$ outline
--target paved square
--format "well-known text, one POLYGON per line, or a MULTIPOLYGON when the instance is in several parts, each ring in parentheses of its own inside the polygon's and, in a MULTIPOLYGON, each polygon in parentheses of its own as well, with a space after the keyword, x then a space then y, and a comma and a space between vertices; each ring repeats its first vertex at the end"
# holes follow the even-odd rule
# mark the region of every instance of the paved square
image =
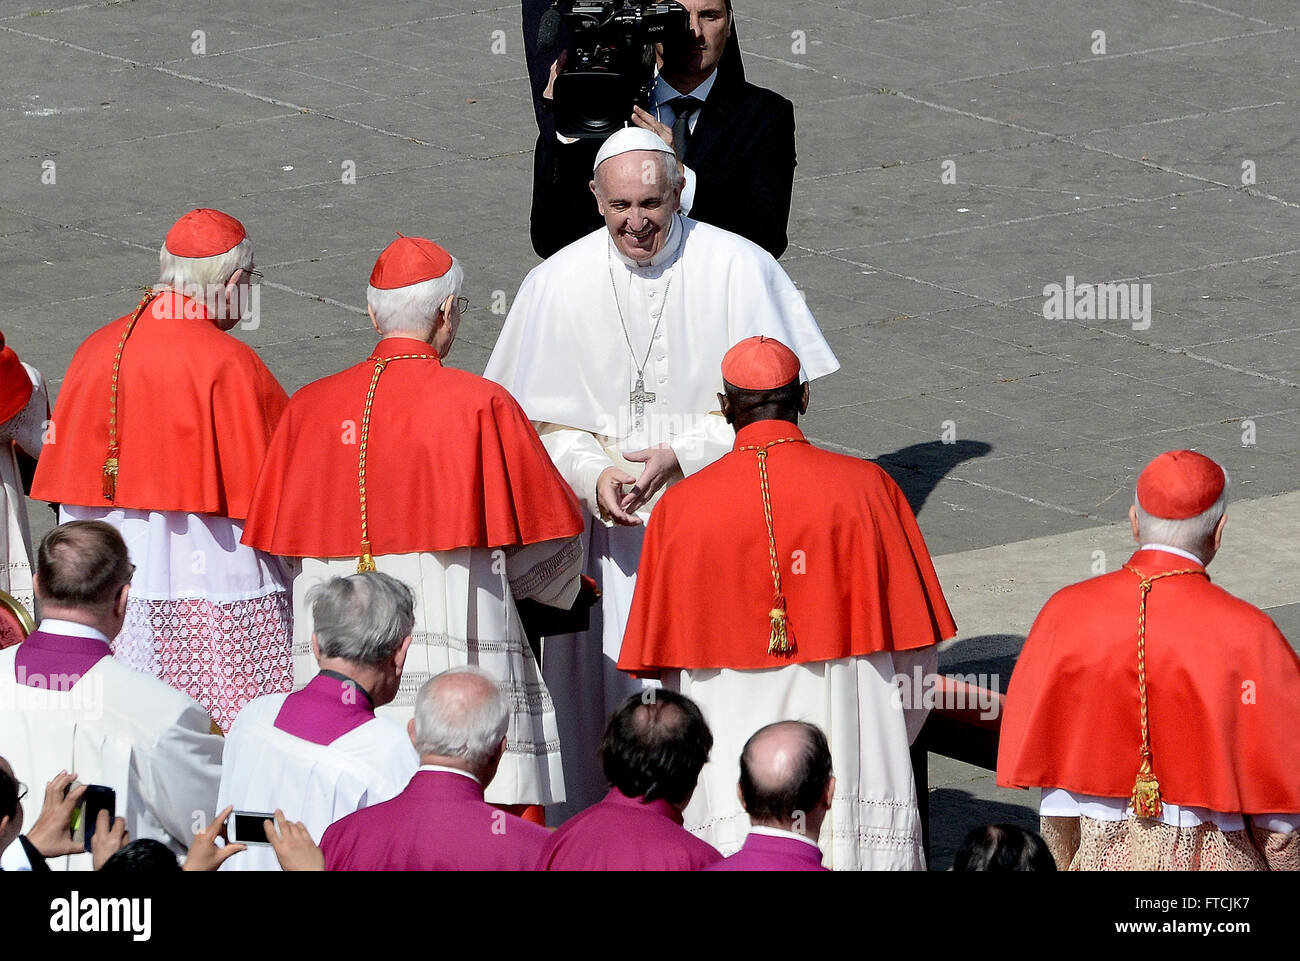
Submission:
MULTIPOLYGON (((1297 530, 1294 492, 1300 407, 1300 335, 1294 278, 1300 265, 1300 142, 1295 135, 1300 71, 1300 8, 1286 0, 937 3, 913 14, 884 2, 735 0, 748 78, 795 101, 799 157, 786 268, 802 288, 844 367, 814 391, 809 434, 826 447, 882 459, 909 492, 964 631, 942 656, 964 672, 1007 670, 1032 615, 1054 588, 1089 575, 1093 549, 1123 550, 1122 521, 1138 469, 1156 452, 1193 446, 1226 464, 1251 537, 1229 527, 1224 558, 1238 565, 1233 587, 1293 629, 1300 624, 1296 565, 1262 584, 1251 574, 1290 552, 1297 530), (1045 286, 1090 283, 1137 285, 1151 311, 1045 320, 1045 286), (1020 586, 974 560, 993 548, 1011 569, 1033 555, 1020 586)), ((154 277, 160 237, 183 210, 218 205, 247 223, 265 276, 259 328, 242 331, 289 390, 357 361, 374 342, 363 308, 369 267, 397 230, 440 238, 466 265, 469 312, 451 362, 481 372, 516 287, 534 262, 527 235, 534 126, 523 61, 518 4, 465 0, 86 2, 45 9, 30 0, 8 0, 0 10, 0 56, 7 65, 0 121, 0 330, 57 387, 75 347, 90 331, 129 310, 154 277)), ((997 791, 987 774, 935 758, 931 767, 936 866, 944 867, 968 827, 994 820, 1034 821, 1027 792, 997 791)), ((49 527, 49 510, 32 505, 37 536, 49 527)))

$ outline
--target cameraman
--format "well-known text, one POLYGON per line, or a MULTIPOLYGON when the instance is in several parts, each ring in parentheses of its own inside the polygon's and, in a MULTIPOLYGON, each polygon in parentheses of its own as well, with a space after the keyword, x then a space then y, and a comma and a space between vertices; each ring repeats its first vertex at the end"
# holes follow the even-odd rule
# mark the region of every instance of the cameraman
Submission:
MULTIPOLYGON (((678 0, 690 16, 690 35, 661 45, 659 69, 648 110, 635 107, 629 122, 654 131, 674 148, 686 169, 686 185, 682 195, 682 212, 697 220, 738 233, 778 257, 785 251, 795 160, 793 104, 782 96, 745 81, 735 40, 730 0, 678 0)), ((535 154, 533 199, 530 228, 534 250, 544 258, 603 225, 589 187, 593 162, 602 141, 595 139, 570 140, 555 133, 552 116, 538 114, 544 119, 535 154)), ((564 52, 553 66, 542 98, 549 102, 554 79, 566 61, 564 52)))

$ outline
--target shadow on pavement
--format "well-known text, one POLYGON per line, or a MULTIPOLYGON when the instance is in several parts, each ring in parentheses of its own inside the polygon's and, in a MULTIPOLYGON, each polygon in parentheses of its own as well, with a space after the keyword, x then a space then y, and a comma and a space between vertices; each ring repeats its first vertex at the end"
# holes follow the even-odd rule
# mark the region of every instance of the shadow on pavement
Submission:
POLYGON ((961 462, 987 455, 993 448, 991 444, 982 441, 961 440, 951 443, 935 441, 911 445, 873 459, 900 485, 914 513, 919 513, 929 495, 948 472, 961 462))

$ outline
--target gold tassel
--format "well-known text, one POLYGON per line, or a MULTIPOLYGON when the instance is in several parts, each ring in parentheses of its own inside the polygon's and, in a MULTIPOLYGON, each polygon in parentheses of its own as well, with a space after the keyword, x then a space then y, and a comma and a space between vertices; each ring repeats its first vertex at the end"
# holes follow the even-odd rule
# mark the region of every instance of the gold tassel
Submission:
POLYGON ((1141 741, 1140 751, 1141 761, 1130 801, 1137 818, 1159 818, 1162 812, 1162 804, 1158 779, 1153 772, 1149 722, 1148 688, 1146 674, 1146 616, 1148 599, 1154 582, 1167 577, 1198 574, 1208 578, 1203 569, 1182 569, 1164 572, 1147 577, 1127 562, 1124 567, 1139 577, 1138 646, 1137 666, 1141 741))
POLYGON ((361 552, 357 567, 357 573, 376 571, 376 567, 369 540, 362 540, 361 552))
POLYGON ((792 628, 789 624, 785 598, 778 594, 774 600, 774 607, 768 612, 772 627, 768 650, 769 655, 780 654, 792 654, 795 649, 795 640, 792 628))
POLYGON ((103 469, 103 478, 102 489, 103 497, 110 502, 115 499, 116 489, 116 481, 118 472, 119 462, 117 456, 110 456, 105 462, 103 469))
POLYGON ((1139 772, 1136 779, 1131 801, 1135 816, 1142 818, 1159 818, 1162 812, 1162 804, 1158 780, 1152 770, 1149 753, 1144 752, 1139 772))

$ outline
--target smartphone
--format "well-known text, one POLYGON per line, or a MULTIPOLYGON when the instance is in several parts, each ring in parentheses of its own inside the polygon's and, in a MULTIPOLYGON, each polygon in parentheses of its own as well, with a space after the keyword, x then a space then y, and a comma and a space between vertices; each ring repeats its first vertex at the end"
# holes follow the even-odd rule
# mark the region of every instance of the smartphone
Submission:
POLYGON ((227 837, 230 842, 248 845, 269 845, 263 821, 275 819, 273 813, 248 812, 235 810, 229 818, 227 828, 227 837))
POLYGON ((92 851, 92 841, 100 810, 107 811, 110 825, 115 817, 115 789, 105 786, 92 784, 87 786, 80 802, 73 811, 70 821, 70 827, 74 842, 82 844, 84 852, 92 851))

